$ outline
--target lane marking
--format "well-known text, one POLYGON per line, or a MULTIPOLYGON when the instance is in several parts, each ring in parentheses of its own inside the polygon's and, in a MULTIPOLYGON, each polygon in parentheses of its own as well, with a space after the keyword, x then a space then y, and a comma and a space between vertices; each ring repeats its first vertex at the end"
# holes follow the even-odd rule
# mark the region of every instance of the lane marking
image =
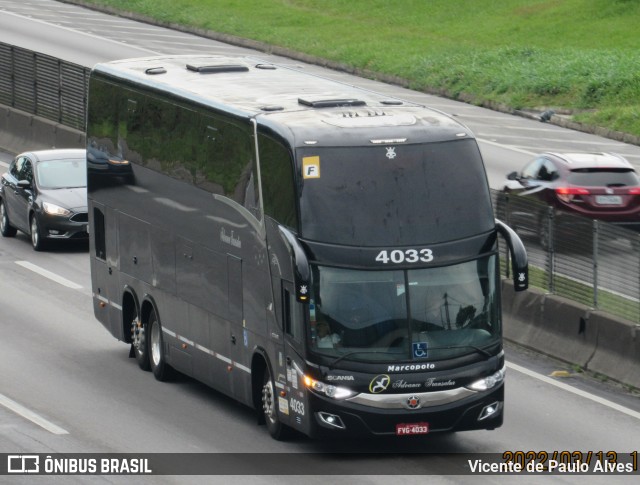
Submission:
POLYGON ((586 392, 552 378, 543 375, 516 364, 510 362, 506 362, 506 366, 511 369, 529 376, 584 398, 605 406, 629 416, 640 420, 640 412, 638 412, 608 400, 586 392))
POLYGON ((82 286, 75 283, 65 278, 47 270, 27 261, 15 261, 16 264, 27 269, 58 283, 69 288, 78 290, 83 288, 82 286))
POLYGON ((68 431, 54 424, 32 411, 0 393, 0 404, 11 411, 39 426, 53 434, 59 435, 68 434, 70 433, 68 431))
POLYGON ((532 156, 534 156, 541 152, 534 152, 521 149, 514 146, 496 142, 480 138, 475 139, 480 143, 484 143, 502 148, 518 152, 532 156))

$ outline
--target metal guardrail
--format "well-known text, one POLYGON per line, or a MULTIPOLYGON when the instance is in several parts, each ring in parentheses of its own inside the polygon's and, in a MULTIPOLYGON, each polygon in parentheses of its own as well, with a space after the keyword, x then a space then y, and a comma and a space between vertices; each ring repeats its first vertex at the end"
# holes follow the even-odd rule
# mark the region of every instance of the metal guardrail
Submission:
POLYGON ((0 42, 0 103, 7 106, 51 120, 82 131, 85 129, 85 108, 88 89, 89 69, 60 59, 0 42))
MULTIPOLYGON (((514 228, 523 239, 529 255, 530 269, 530 284, 558 295, 636 322, 640 322, 640 234, 620 227, 564 214, 560 217, 550 207, 492 190, 493 200, 496 216, 514 228)), ((12 45, 0 43, 0 103, 62 124, 84 132, 85 126, 85 110, 90 69, 12 45)), ((503 273, 508 276, 509 265, 505 263, 503 273)), ((505 258, 509 258, 504 244, 505 258)))

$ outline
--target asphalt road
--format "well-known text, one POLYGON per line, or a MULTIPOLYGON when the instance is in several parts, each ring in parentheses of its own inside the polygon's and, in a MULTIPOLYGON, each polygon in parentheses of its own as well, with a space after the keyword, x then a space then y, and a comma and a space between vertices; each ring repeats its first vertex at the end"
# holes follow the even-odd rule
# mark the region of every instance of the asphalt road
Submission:
MULTIPOLYGON (((429 474, 449 462, 430 453, 501 453, 505 451, 617 451, 624 454, 640 448, 640 398, 616 386, 594 380, 546 358, 511 347, 507 347, 506 424, 498 430, 428 436, 425 440, 354 440, 335 442, 315 442, 301 437, 285 443, 272 441, 265 428, 256 426, 254 412, 188 378, 165 384, 156 382, 151 374, 140 371, 125 345, 114 340, 92 316, 88 254, 85 246, 59 246, 46 253, 34 253, 25 235, 14 238, 0 240, 0 428, 0 453, 72 453, 76 452, 163 453, 280 453, 289 456, 292 468, 279 477, 257 474, 244 477, 152 477, 148 479, 119 477, 32 477, 44 483, 295 483, 327 483, 322 476, 290 476, 285 473, 298 470, 296 454, 336 451, 374 453, 378 455, 346 462, 320 456, 315 466, 344 467, 359 477, 332 477, 330 481, 346 483, 403 483, 417 473, 429 474), (547 377, 559 369, 568 371, 569 378, 547 377), (382 464, 390 475, 371 474, 382 464)), ((86 65, 113 57, 168 52, 234 53, 237 49, 201 38, 135 23, 46 0, 19 2, 0 0, 0 41, 5 41, 9 27, 21 25, 29 40, 48 52, 86 65)), ((460 118, 472 128, 480 140, 492 185, 507 171, 515 169, 540 149, 615 150, 628 156, 631 161, 640 162, 640 148, 478 108, 309 66, 309 70, 433 105, 460 118)), ((602 483, 602 477, 556 476, 554 483, 602 483)), ((440 475, 417 479, 440 483, 461 483, 474 478, 440 475)), ((480 479, 487 483, 506 483, 514 478, 485 476, 480 479)), ((607 477, 610 482, 628 483, 631 477, 607 477)), ((0 476, 1 483, 24 483, 23 479, 10 480, 0 476)), ((543 481, 549 477, 524 478, 525 483, 543 481)), ((11 155, 1 154, 0 168, 9 161, 11 155)))

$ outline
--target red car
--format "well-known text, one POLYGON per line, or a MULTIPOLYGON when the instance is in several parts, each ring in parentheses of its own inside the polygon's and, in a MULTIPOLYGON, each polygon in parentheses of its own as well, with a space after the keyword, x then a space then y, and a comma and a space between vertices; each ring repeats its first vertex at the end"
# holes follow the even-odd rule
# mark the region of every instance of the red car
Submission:
POLYGON ((537 232, 544 248, 548 242, 548 205, 556 209, 556 228, 576 228, 576 218, 563 217, 563 214, 576 214, 589 219, 596 219, 625 226, 634 229, 640 229, 640 178, 632 165, 622 156, 609 153, 556 153, 546 152, 537 156, 524 167, 520 173, 514 171, 508 175, 503 189, 506 194, 515 194, 531 200, 531 204, 512 199, 509 204, 509 216, 508 221, 512 226, 537 232))

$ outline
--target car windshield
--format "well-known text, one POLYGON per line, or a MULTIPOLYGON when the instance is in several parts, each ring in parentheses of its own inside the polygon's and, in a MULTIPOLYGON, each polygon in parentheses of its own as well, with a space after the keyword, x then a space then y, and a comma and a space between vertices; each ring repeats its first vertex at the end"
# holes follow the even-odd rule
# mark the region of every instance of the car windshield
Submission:
POLYGON ((367 271, 318 266, 314 266, 311 302, 309 306, 309 336, 311 347, 315 352, 341 360, 353 360, 361 362, 376 362, 423 361, 447 359, 471 353, 484 353, 484 349, 499 342, 501 327, 496 288, 497 278, 497 258, 493 255, 451 266, 411 270, 367 271))
POLYGON ((616 170, 614 169, 597 169, 581 169, 571 171, 567 181, 571 184, 578 186, 602 187, 627 186, 635 186, 640 185, 640 181, 637 174, 633 170, 627 169, 616 170))
POLYGON ((302 181, 300 188, 301 237, 309 240, 356 246, 401 246, 409 242, 434 243, 455 240, 492 230, 495 224, 484 166, 475 140, 462 139, 453 141, 407 145, 382 145, 359 147, 327 147, 298 149, 298 159, 302 181))
POLYGON ((86 187, 86 163, 84 159, 66 159, 64 160, 42 161, 37 164, 37 178, 38 184, 42 189, 76 188, 86 187))

